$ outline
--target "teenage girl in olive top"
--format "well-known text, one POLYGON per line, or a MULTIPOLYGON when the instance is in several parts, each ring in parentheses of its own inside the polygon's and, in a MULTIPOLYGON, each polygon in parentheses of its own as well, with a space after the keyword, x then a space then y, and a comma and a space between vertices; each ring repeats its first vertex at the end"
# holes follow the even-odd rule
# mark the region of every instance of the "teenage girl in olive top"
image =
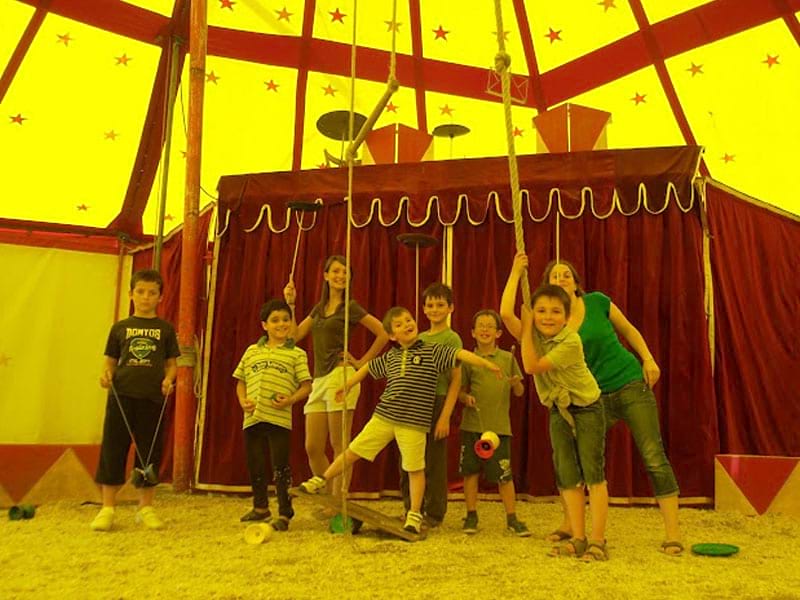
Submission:
MULTIPOLYGON (((561 286, 570 296, 572 308, 567 325, 579 334, 583 345, 586 363, 601 389, 607 429, 621 419, 626 422, 633 436, 652 484, 665 526, 665 539, 661 548, 664 553, 676 555, 683 552, 678 516, 678 501, 679 489, 673 470, 664 450, 660 430, 658 409, 652 389, 660 377, 660 370, 641 334, 608 297, 599 292, 585 293, 580 286, 580 278, 572 265, 564 261, 551 261, 545 269, 542 282, 561 286), (621 344, 617 334, 621 334, 641 359, 642 363, 621 344)), ((513 311, 519 279, 529 263, 525 253, 517 253, 501 301, 501 316, 509 332, 518 339, 521 332, 521 323, 513 311)), ((551 542, 572 537, 566 513, 561 526, 548 537, 551 542)))
MULTIPOLYGON (((305 432, 305 446, 312 475, 322 475, 330 464, 325 450, 329 438, 335 457, 343 452, 342 421, 344 417, 349 438, 353 415, 361 386, 351 387, 344 403, 336 402, 335 394, 344 382, 344 370, 349 377, 359 368, 377 355, 387 342, 388 337, 380 321, 369 313, 351 298, 349 309, 349 330, 348 339, 352 339, 354 329, 360 324, 369 330, 376 338, 361 359, 356 359, 351 355, 345 367, 344 346, 344 320, 345 316, 344 293, 348 276, 344 256, 332 255, 325 261, 323 276, 324 280, 320 301, 296 327, 294 338, 296 343, 311 333, 313 345, 313 374, 312 391, 304 407, 306 417, 305 432)), ((293 280, 289 281, 284 290, 284 295, 294 314, 296 292, 293 280)), ((332 493, 339 494, 342 487, 337 479, 332 482, 332 493)))

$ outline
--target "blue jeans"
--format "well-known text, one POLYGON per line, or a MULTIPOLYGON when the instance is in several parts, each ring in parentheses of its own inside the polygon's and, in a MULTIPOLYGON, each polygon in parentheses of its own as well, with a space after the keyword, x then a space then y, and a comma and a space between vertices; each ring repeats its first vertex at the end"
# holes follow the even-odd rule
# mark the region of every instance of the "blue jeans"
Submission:
POLYGON ((605 410, 606 428, 610 429, 618 420, 623 420, 628 426, 637 446, 657 499, 679 495, 679 487, 670 463, 665 453, 661 436, 658 410, 654 394, 644 381, 639 380, 626 385, 614 392, 602 395, 601 400, 605 410))
POLYGON ((575 421, 576 432, 574 436, 570 426, 555 406, 551 407, 549 415, 549 428, 557 486, 560 490, 578 487, 583 484, 594 485, 605 481, 604 462, 605 440, 606 427, 602 403, 599 401, 585 407, 571 405, 567 409, 575 421))

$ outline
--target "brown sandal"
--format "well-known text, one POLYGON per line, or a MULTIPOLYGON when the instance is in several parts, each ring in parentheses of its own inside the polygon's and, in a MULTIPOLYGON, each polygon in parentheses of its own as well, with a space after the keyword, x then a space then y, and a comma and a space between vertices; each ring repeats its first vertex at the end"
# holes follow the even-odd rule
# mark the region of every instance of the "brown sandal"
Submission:
POLYGON ((572 534, 561 529, 557 529, 552 532, 546 536, 545 540, 552 543, 559 543, 568 540, 572 538, 572 534))
POLYGON ((557 557, 579 557, 583 556, 587 549, 587 540, 584 538, 571 538, 563 543, 553 547, 550 553, 550 556, 557 557))
POLYGON ((681 556, 685 549, 681 541, 673 540, 675 541, 664 541, 661 545, 661 552, 669 556, 681 556), (677 550, 673 552, 667 550, 673 548, 677 550))
POLYGON ((586 562, 605 561, 609 560, 609 557, 606 546, 605 540, 603 543, 593 542, 589 542, 586 548, 586 550, 580 558, 586 562))

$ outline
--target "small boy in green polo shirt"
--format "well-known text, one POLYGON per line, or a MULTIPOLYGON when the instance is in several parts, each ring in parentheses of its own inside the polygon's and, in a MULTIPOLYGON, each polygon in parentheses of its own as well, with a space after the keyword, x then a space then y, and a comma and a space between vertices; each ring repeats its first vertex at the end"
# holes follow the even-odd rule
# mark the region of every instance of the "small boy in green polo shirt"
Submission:
POLYGON ((524 394, 521 371, 513 353, 497 348, 497 341, 503 333, 499 314, 495 310, 484 309, 475 314, 472 321, 472 335, 477 344, 474 353, 500 367, 504 378, 487 377, 482 370, 476 369, 467 364, 462 366, 462 389, 458 398, 465 404, 460 429, 460 471, 464 479, 464 493, 467 512, 462 531, 467 534, 477 533, 478 518, 477 509, 479 485, 479 476, 482 470, 487 481, 498 484, 498 489, 506 512, 508 529, 520 537, 529 537, 531 533, 523 522, 517 519, 515 511, 515 491, 511 466, 510 440, 512 433, 509 413, 511 392, 518 398, 524 394), (475 445, 483 433, 488 431, 496 433, 500 441, 492 456, 483 460, 475 453, 475 445))
POLYGON ((292 425, 292 405, 308 396, 311 389, 311 381, 306 352, 295 346, 289 335, 292 325, 291 309, 283 300, 273 299, 262 305, 259 318, 266 334, 256 343, 248 347, 232 375, 237 379, 236 392, 244 417, 243 427, 248 469, 253 491, 253 509, 241 517, 241 521, 263 521, 271 519, 268 503, 267 486, 268 482, 266 454, 268 449, 279 505, 279 517, 270 521, 275 530, 286 531, 294 513, 288 491, 291 485, 291 472, 289 464, 290 436, 292 425))
POLYGON ((600 399, 600 390, 585 362, 581 341, 577 333, 566 327, 570 309, 570 298, 560 286, 544 285, 536 290, 531 299, 532 309, 523 305, 521 347, 524 370, 533 375, 537 393, 542 404, 549 408, 549 425, 556 481, 566 506, 573 537, 553 550, 552 554, 581 557, 585 560, 607 560, 605 534, 608 506, 608 495, 604 471, 605 419, 600 399), (584 519, 585 512, 584 486, 588 486, 592 525, 591 536, 587 541, 584 519))

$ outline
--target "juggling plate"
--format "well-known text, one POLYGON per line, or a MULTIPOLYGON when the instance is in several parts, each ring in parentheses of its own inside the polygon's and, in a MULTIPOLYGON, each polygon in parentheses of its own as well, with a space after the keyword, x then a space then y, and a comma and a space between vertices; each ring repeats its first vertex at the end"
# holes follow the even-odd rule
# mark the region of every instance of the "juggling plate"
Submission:
POLYGON ((740 548, 736 545, 723 543, 700 543, 692 546, 691 549, 694 554, 706 556, 724 557, 733 555, 739 552, 740 548))

